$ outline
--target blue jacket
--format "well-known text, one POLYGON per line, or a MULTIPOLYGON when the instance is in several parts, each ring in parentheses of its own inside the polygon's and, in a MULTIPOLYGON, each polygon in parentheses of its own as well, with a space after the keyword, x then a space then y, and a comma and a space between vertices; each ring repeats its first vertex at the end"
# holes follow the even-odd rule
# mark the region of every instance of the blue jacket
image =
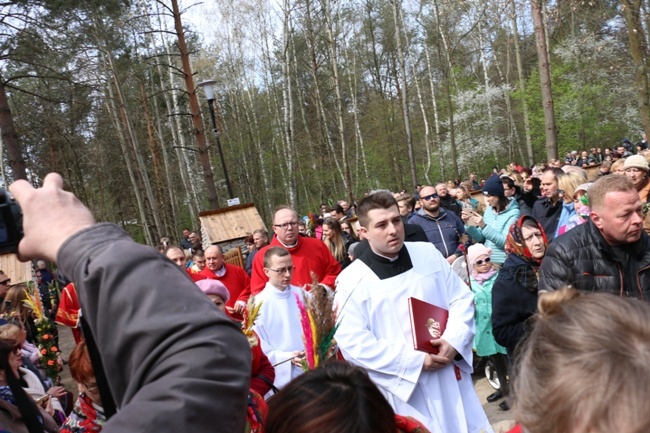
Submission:
POLYGON ((501 264, 505 263, 506 255, 504 249, 506 239, 510 226, 517 221, 520 215, 520 211, 516 200, 510 199, 510 203, 503 212, 496 213, 492 207, 487 206, 483 218, 486 225, 484 228, 474 227, 466 227, 467 232, 472 239, 483 244, 487 247, 493 249, 492 260, 494 263, 501 264))
POLYGON ((441 207, 439 213, 439 217, 432 217, 426 214, 422 208, 410 218, 409 223, 422 227, 428 239, 442 254, 446 258, 454 254, 462 255, 458 247, 461 242, 461 236, 465 234, 465 229, 462 220, 452 212, 447 211, 441 207))

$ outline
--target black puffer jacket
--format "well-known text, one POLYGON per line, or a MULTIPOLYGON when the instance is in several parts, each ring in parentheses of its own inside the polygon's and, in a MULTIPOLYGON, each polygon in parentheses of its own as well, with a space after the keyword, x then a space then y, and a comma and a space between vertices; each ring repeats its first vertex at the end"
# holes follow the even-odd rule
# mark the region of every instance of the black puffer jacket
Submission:
POLYGON ((526 323, 531 316, 536 312, 537 304, 537 285, 536 268, 515 254, 509 254, 492 288, 492 318, 493 334, 497 343, 507 348, 508 355, 513 356, 516 346, 524 336, 527 328, 526 323))
POLYGON ((584 292, 603 292, 650 301, 650 237, 643 231, 640 240, 632 244, 615 250, 605 242, 597 227, 590 220, 557 238, 550 244, 542 264, 539 290, 555 290, 569 284, 584 292))

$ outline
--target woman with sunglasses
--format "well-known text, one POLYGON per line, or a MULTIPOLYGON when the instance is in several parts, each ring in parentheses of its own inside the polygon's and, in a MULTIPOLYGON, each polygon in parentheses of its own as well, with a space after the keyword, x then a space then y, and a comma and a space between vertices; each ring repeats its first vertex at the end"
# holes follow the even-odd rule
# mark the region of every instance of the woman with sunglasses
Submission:
MULTIPOLYGON (((474 349, 478 356, 488 358, 492 363, 496 371, 500 386, 498 390, 487 397, 487 402, 494 402, 509 394, 509 389, 507 379, 507 368, 506 349, 495 341, 493 334, 491 315, 492 315, 492 288, 497 278, 498 273, 491 261, 492 250, 479 243, 468 247, 467 260, 470 271, 470 287, 474 294, 476 331, 474 339, 474 349)), ((500 407, 504 410, 509 410, 508 405, 501 402, 500 407)))
MULTIPOLYGON (((50 414, 42 407, 37 404, 23 389, 19 380, 18 370, 21 364, 21 349, 19 344, 12 340, 0 339, 0 428, 13 433, 53 433, 58 431, 58 427, 50 414)), ((53 412, 51 404, 47 401, 41 403, 53 412)))
POLYGON ((529 329, 527 322, 535 313, 537 309, 539 269, 548 245, 546 235, 540 223, 533 216, 522 216, 510 228, 506 241, 507 258, 493 286, 492 295, 492 316, 493 334, 496 342, 505 347, 507 352, 509 364, 512 364, 516 347, 529 329))

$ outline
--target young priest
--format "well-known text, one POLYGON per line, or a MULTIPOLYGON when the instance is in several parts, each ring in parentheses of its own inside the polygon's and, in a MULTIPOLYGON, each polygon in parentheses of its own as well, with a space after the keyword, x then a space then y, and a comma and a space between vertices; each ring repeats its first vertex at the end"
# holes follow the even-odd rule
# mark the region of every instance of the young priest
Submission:
POLYGON ((376 192, 360 201, 357 211, 362 233, 368 240, 370 248, 341 273, 337 280, 336 299, 340 324, 335 337, 345 359, 366 368, 371 378, 381 389, 396 413, 417 418, 433 433, 454 432, 493 432, 476 394, 471 380, 474 327, 473 295, 434 246, 424 242, 404 242, 404 228, 396 201, 389 192, 376 192), (440 351, 436 355, 415 350, 411 336, 408 300, 410 296, 448 310, 448 321, 440 338, 431 340, 430 344, 440 351))
POLYGON ((265 288, 255 297, 256 304, 262 303, 258 317, 253 328, 260 338, 261 347, 263 351, 275 367, 275 378, 274 385, 280 389, 291 380, 302 373, 301 362, 304 355, 304 344, 302 338, 302 328, 300 320, 300 313, 297 305, 296 296, 302 297, 305 291, 299 287, 291 285, 291 279, 294 268, 291 255, 287 249, 277 246, 272 246, 264 252, 264 272, 268 278, 265 288))

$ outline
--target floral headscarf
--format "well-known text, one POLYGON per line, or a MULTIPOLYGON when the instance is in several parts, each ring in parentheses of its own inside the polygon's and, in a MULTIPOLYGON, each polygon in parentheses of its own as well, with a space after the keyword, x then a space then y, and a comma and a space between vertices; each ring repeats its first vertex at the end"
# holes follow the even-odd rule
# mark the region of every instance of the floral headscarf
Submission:
POLYGON ((534 217, 527 215, 522 215, 510 228, 506 239, 505 250, 507 254, 514 254, 518 256, 535 267, 540 267, 541 261, 533 257, 525 244, 521 228, 526 220, 527 219, 533 220, 541 232, 544 244, 545 250, 548 246, 547 238, 544 230, 542 226, 534 217))

